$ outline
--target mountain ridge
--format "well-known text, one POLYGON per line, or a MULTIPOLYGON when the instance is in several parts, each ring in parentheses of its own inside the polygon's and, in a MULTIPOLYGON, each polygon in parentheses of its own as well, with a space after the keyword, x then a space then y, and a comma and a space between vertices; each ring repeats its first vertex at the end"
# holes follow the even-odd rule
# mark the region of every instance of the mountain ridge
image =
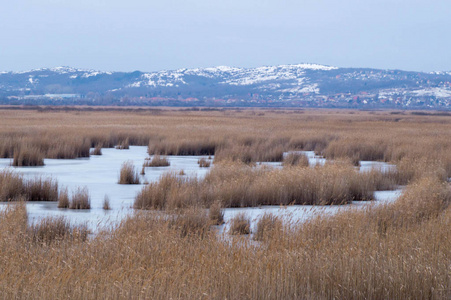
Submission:
POLYGON ((84 104, 141 105, 176 105, 277 106, 338 107, 384 107, 449 109, 451 100, 451 72, 423 72, 361 68, 341 68, 317 64, 297 64, 244 68, 224 66, 201 68, 186 68, 148 72, 137 71, 131 72, 117 72, 67 67, 44 68, 17 72, 0 72, 0 101, 4 104, 31 104, 36 103, 63 104, 80 103, 84 104))

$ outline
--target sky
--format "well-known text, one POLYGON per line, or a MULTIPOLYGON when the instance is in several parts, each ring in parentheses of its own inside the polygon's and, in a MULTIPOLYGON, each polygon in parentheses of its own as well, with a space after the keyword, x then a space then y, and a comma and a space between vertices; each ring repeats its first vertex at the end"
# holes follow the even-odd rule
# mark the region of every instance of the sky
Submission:
POLYGON ((277 0, 76 0, 0 0, 0 62, 0 71, 21 71, 38 68, 64 66, 109 71, 150 71, 219 66, 250 67, 285 64, 314 63, 340 67, 364 67, 418 71, 451 71, 451 1, 447 0, 277 0))

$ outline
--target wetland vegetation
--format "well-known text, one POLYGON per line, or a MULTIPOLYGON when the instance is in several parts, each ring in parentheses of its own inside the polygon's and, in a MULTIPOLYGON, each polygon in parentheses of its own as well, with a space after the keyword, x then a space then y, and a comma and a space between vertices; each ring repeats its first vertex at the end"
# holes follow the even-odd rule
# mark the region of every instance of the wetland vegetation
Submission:
MULTIPOLYGON (((54 179, 42 177, 27 178, 9 167, 0 172, 0 200, 9 203, 0 210, 0 297, 5 298, 112 298, 299 299, 446 299, 451 297, 451 192, 449 180, 451 176, 451 119, 448 115, 396 114, 388 111, 302 110, 220 110, 126 110, 90 109, 52 110, 43 108, 38 110, 0 110, 0 157, 11 159, 15 168, 42 165, 49 158, 81 158, 100 153, 106 148, 123 149, 125 162, 128 148, 135 145, 146 146, 149 155, 211 155, 213 162, 203 178, 175 171, 164 173, 158 180, 140 186, 134 202, 135 211, 117 224, 90 235, 86 226, 73 224, 66 217, 29 220, 26 201, 49 201, 62 208, 90 208, 90 191, 81 187, 71 194, 54 179), (403 193, 396 201, 340 211, 332 215, 318 215, 301 222, 268 213, 254 220, 245 214, 237 214, 224 231, 224 209, 271 205, 285 207, 292 205, 343 205, 357 201, 372 202, 375 191, 392 189, 404 185, 403 193), (359 172, 356 167, 360 162, 377 160, 396 165, 396 169, 359 172), (324 165, 310 166, 304 155, 285 152, 310 150, 328 159, 324 165), (281 167, 264 166, 261 162, 279 163, 281 167)), ((114 175, 118 183, 136 183, 140 178, 134 165, 126 162, 114 175)), ((104 211, 114 208, 114 200, 102 196, 104 211)))

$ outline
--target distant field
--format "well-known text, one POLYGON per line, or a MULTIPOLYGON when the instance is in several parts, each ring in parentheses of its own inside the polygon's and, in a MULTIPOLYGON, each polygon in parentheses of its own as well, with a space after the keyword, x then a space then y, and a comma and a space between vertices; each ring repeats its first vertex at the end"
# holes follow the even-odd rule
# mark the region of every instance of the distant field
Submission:
MULTIPOLYGON (((154 184, 144 185, 135 202, 136 213, 116 227, 89 238, 83 226, 72 226, 63 219, 48 219, 36 224, 29 224, 22 201, 43 200, 48 189, 54 202, 59 196, 54 182, 23 182, 12 173, 0 172, 0 197, 2 201, 17 200, 0 213, 0 298, 48 298, 193 299, 449 299, 451 295, 451 203, 451 116, 445 113, 398 111, 217 109, 157 109, 135 108, 37 107, 22 109, 3 107, 0 111, 0 158, 11 158, 15 166, 40 166, 46 158, 75 158, 101 154, 101 149, 134 145, 148 146, 149 155, 214 155, 214 165, 203 181, 169 173, 154 184), (221 224, 221 209, 228 207, 301 204, 338 205, 358 200, 368 201, 375 190, 387 189, 405 185, 403 195, 394 203, 357 211, 344 211, 333 216, 321 216, 300 224, 268 214, 259 219, 252 240, 248 235, 250 228, 245 215, 234 219, 230 231, 218 236, 214 225, 221 224), (396 171, 361 174, 353 168, 361 161, 382 161, 396 164, 396 171), (285 151, 312 150, 330 161, 325 166, 309 167, 305 157, 292 155, 286 158, 285 151), (257 162, 283 162, 283 168, 276 170, 256 167, 257 162)), ((134 183, 134 169, 124 163, 124 180, 120 183, 134 183)))

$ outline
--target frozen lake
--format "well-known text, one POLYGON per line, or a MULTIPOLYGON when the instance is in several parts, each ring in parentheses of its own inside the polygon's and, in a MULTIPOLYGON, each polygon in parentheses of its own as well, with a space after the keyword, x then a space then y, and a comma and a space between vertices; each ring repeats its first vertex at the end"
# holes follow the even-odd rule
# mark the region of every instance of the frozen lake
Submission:
MULTIPOLYGON (((32 178, 36 176, 52 177, 58 181, 60 190, 65 187, 69 188, 69 193, 79 187, 87 186, 91 199, 91 210, 81 210, 59 209, 56 202, 27 202, 27 209, 30 220, 35 220, 47 216, 59 216, 64 215, 74 223, 88 223, 89 228, 95 228, 99 225, 107 225, 110 221, 115 222, 131 212, 135 196, 143 187, 143 184, 135 185, 121 185, 117 183, 122 163, 128 160, 133 162, 136 169, 139 173, 145 160, 148 156, 146 146, 130 146, 129 150, 119 150, 111 148, 102 149, 102 155, 76 159, 45 159, 43 167, 16 167, 12 169, 24 175, 25 178, 32 178), (112 210, 106 211, 102 209, 105 194, 109 197, 112 210)), ((145 176, 140 175, 141 183, 157 181, 162 174, 169 171, 179 172, 183 170, 187 176, 195 175, 203 177, 210 168, 199 168, 197 161, 203 156, 168 156, 170 167, 147 167, 145 176)), ((9 168, 12 159, 0 159, 0 169, 9 168)), ((2 202, 0 205, 7 205, 2 202)))
MULTIPOLYGON (((72 159, 45 159, 43 167, 18 167, 13 169, 28 178, 38 176, 51 177, 58 181, 60 190, 67 187, 70 193, 79 187, 87 186, 91 199, 91 210, 81 210, 59 209, 56 202, 27 202, 27 209, 29 217, 32 222, 47 216, 66 216, 72 223, 77 224, 86 223, 93 231, 98 228, 115 224, 133 211, 132 206, 136 194, 143 188, 144 184, 134 185, 121 185, 117 183, 122 163, 128 160, 132 161, 137 171, 140 172, 145 159, 149 157, 146 146, 130 146, 129 150, 102 149, 102 155, 88 158, 72 159), (109 196, 111 211, 102 210, 104 196, 109 196)), ((345 209, 362 207, 374 203, 382 203, 395 200, 400 194, 400 190, 375 192, 375 202, 356 202, 348 205, 340 206, 288 206, 283 208, 276 206, 266 206, 255 208, 229 208, 224 210, 226 223, 238 213, 245 212, 252 220, 256 220, 266 212, 275 213, 284 217, 302 221, 318 214, 332 214, 345 209)), ((183 170, 187 176, 193 176, 204 177, 210 168, 200 168, 197 162, 199 158, 208 156, 166 156, 170 162, 170 167, 146 167, 146 174, 140 177, 142 182, 156 182, 162 174, 169 171, 179 172, 183 170)), ((390 169, 394 166, 379 162, 361 162, 360 170, 365 171, 375 168, 386 170, 390 169)), ((313 151, 303 151, 309 158, 310 165, 325 164, 325 159, 315 155, 313 151)), ((10 168, 11 159, 0 159, 0 169, 10 168)), ((281 163, 263 163, 277 167, 281 167, 281 163)), ((1 206, 8 205, 1 202, 1 206)))

